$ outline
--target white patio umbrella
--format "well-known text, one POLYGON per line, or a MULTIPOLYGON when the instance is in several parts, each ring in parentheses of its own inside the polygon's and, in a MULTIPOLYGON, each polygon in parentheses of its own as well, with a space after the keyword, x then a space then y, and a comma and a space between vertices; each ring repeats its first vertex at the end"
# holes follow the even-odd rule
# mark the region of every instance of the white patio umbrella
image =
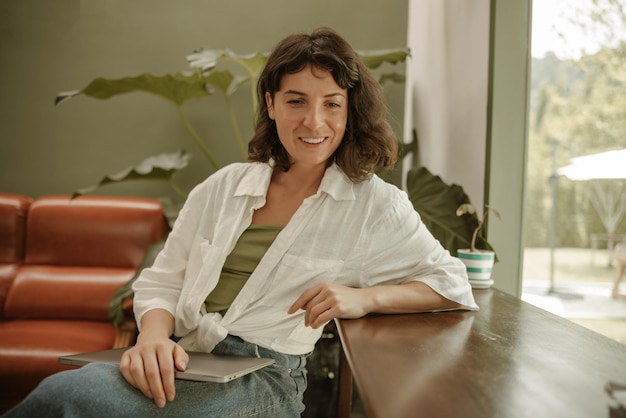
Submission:
POLYGON ((626 179, 626 149, 621 149, 572 158, 570 165, 560 168, 558 173, 576 181, 599 179, 626 179))
POLYGON ((552 144, 552 173, 550 177, 552 204, 549 226, 550 256, 550 286, 547 293, 570 298, 583 297, 579 295, 558 292, 555 288, 555 272, 556 212, 556 205, 558 182, 559 176, 565 176, 574 181, 588 181, 592 184, 591 191, 593 195, 590 199, 604 226, 610 240, 608 245, 611 249, 613 245, 612 238, 617 227, 626 212, 626 161, 626 149, 610 151, 595 154, 572 158, 570 165, 556 169, 556 151, 560 143, 555 140, 552 144))
POLYGON ((626 149, 621 149, 572 158, 570 165, 560 168, 557 173, 575 181, 590 181, 592 188, 591 202, 598 214, 606 230, 609 250, 613 248, 613 237, 618 225, 626 213, 626 181, 618 181, 626 179, 626 149), (606 180, 604 181, 591 181, 593 180, 606 180))

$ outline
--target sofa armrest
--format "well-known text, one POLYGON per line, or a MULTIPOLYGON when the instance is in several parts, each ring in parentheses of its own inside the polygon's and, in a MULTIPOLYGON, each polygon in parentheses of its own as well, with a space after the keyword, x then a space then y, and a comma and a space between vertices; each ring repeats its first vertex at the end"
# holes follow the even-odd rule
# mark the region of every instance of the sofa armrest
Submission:
POLYGON ((4 314, 5 302, 8 294, 24 256, 27 213, 33 199, 29 197, 17 194, 0 193, 0 320, 3 320, 4 314))
POLYGON ((14 281, 17 274, 18 268, 18 264, 0 264, 0 321, 4 320, 5 314, 5 307, 7 296, 14 281))
POLYGON ((33 200, 29 197, 21 195, 13 194, 0 193, 0 263, 13 264, 22 262, 24 256, 26 221, 28 210, 33 200))

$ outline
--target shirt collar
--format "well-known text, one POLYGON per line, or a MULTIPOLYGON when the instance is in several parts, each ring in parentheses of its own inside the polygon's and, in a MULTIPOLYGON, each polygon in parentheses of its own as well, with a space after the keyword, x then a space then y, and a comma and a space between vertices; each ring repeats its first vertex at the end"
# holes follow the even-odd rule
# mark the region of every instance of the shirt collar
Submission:
MULTIPOLYGON (((273 172, 274 162, 270 161, 269 163, 254 163, 247 174, 238 185, 234 194, 236 196, 265 196, 273 172)), ((327 168, 319 188, 319 192, 324 192, 331 196, 334 200, 354 200, 355 198, 353 187, 353 183, 334 162, 332 165, 327 168)))
POLYGON ((273 162, 267 163, 249 163, 250 167, 237 186, 233 196, 249 196, 260 197, 265 196, 271 179, 273 168, 273 162))
POLYGON ((334 163, 329 167, 327 169, 320 185, 319 190, 328 194, 334 199, 338 201, 343 200, 355 200, 355 196, 353 188, 354 184, 344 172, 334 163))

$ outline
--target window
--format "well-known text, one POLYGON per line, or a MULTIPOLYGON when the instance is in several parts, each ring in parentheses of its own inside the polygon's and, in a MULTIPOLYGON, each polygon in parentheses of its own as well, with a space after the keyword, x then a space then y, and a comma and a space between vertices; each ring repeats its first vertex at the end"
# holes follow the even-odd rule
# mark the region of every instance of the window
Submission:
MULTIPOLYGON (((528 151, 525 208, 525 238, 522 299, 523 299, 626 344, 626 299, 612 294, 618 267, 610 255, 619 241, 626 241, 626 174, 602 175, 597 169, 623 169, 626 165, 626 154, 614 154, 626 151, 626 0, 541 0, 533 2, 532 29, 532 53, 528 137, 528 151), (584 161, 571 159, 588 155, 607 159, 595 168, 589 164, 572 176, 572 162, 580 164, 584 161)), ((621 292, 626 294, 626 277, 621 292)))

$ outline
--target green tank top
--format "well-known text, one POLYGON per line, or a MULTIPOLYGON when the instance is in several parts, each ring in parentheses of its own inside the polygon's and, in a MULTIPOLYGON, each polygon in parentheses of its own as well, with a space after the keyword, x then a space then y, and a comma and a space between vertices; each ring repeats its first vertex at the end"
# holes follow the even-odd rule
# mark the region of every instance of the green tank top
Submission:
POLYGON ((283 227, 270 225, 251 224, 243 233, 225 262, 218 283, 215 288, 206 298, 205 305, 207 312, 218 312, 224 315, 260 261, 267 250, 283 227))

